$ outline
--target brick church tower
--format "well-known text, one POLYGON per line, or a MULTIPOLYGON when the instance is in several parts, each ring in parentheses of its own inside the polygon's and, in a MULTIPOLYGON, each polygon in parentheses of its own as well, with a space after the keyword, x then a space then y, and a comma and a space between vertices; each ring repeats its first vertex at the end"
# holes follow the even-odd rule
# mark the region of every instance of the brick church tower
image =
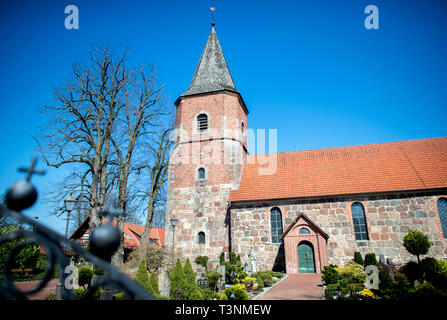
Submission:
POLYGON ((240 94, 235 87, 213 26, 205 47, 188 90, 176 100, 176 121, 175 144, 171 152, 167 191, 166 218, 166 248, 170 250, 174 248, 174 259, 181 258, 182 262, 188 257, 194 266, 196 257, 206 255, 211 263, 218 261, 221 252, 228 252, 231 245, 228 206, 229 191, 238 188, 242 169, 247 153, 247 143, 246 132, 248 111, 240 94), (174 216, 179 220, 175 228, 173 247, 173 230, 170 220, 174 216))

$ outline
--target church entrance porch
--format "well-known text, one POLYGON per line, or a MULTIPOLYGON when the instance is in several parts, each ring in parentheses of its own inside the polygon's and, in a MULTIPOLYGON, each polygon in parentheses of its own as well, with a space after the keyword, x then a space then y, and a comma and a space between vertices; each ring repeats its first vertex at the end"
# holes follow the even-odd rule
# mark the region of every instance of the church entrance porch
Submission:
POLYGON ((327 241, 328 235, 316 225, 305 215, 300 213, 281 236, 284 243, 286 270, 287 274, 302 273, 320 273, 323 267, 328 264, 327 251, 327 241))

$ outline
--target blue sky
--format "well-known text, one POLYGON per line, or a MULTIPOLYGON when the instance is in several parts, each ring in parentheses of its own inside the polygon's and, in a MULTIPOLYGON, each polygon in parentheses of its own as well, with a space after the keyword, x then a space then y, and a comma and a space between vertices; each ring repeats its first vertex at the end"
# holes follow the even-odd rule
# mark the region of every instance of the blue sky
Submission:
MULTIPOLYGON (((216 31, 237 89, 241 92, 249 110, 248 127, 254 129, 278 129, 278 152, 446 136, 447 96, 447 21, 444 16, 447 8, 446 1, 361 0, 347 1, 292 1, 238 0, 190 1, 179 0, 159 1, 8 1, 0 1, 0 39, 2 44, 0 52, 0 145, 2 152, 0 159, 0 191, 4 193, 10 185, 21 178, 16 168, 30 163, 36 147, 30 136, 38 134, 46 119, 39 110, 40 106, 53 103, 53 91, 69 78, 73 62, 88 62, 88 49, 92 44, 106 45, 117 51, 129 46, 135 62, 152 62, 157 68, 171 102, 188 88, 210 30, 210 6, 216 7, 216 31), (379 8, 379 30, 368 30, 364 27, 365 7, 371 3, 379 8), (79 30, 64 29, 65 6, 72 4, 79 8, 79 30)), ((48 207, 39 202, 27 213, 39 216, 40 220, 63 232, 64 221, 48 216, 48 207)), ((33 181, 41 191, 52 181, 57 181, 64 173, 63 169, 47 168, 41 160, 38 166, 49 171, 45 177, 34 177, 33 181)))

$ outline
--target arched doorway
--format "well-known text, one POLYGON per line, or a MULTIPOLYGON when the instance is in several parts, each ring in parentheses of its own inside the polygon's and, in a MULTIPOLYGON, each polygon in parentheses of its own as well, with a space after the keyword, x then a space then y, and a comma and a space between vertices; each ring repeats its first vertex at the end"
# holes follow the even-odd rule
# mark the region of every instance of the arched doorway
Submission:
POLYGON ((312 244, 308 242, 302 241, 298 246, 298 257, 299 273, 315 273, 314 252, 312 244))

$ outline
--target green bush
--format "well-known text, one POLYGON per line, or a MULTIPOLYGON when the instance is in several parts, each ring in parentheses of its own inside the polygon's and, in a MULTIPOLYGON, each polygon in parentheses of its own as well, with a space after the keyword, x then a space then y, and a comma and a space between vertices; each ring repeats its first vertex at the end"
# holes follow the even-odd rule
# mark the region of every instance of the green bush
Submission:
POLYGON ((139 267, 135 276, 134 281, 138 284, 148 292, 152 294, 152 289, 150 284, 149 279, 146 261, 145 259, 142 259, 140 263, 139 267))
POLYGON ((208 281, 208 288, 214 291, 217 291, 218 289, 218 283, 222 276, 220 272, 214 271, 212 272, 207 272, 205 276, 207 277, 208 281))
POLYGON ((325 284, 336 284, 339 279, 339 275, 336 269, 339 266, 332 264, 328 266, 324 266, 322 272, 322 282, 323 280, 325 284))
POLYGON ((433 285, 427 282, 422 283, 424 284, 419 285, 410 291, 410 297, 413 298, 433 298, 446 296, 446 294, 440 290, 436 289, 433 285))
POLYGON ((174 268, 170 273, 169 275, 170 281, 170 299, 173 300, 185 300, 187 297, 185 293, 185 277, 183 269, 180 260, 178 258, 174 268))
POLYGON ((429 257, 428 257, 421 260, 420 265, 423 278, 429 282, 433 282, 433 281, 436 276, 440 271, 439 265, 436 259, 429 257))
POLYGON ((204 300, 204 295, 200 289, 198 287, 191 292, 189 294, 187 298, 189 300, 204 300))
POLYGON ((120 293, 113 294, 112 299, 113 300, 126 300, 126 296, 124 292, 118 292, 120 293))
POLYGON ((258 290, 263 290, 264 288, 264 282, 260 276, 257 276, 256 279, 256 281, 258 285, 258 290))
POLYGON ((223 265, 225 262, 225 253, 223 252, 221 252, 219 262, 220 260, 220 265, 223 265))
POLYGON ((82 298, 85 294, 86 290, 85 289, 81 287, 82 288, 73 289, 73 292, 74 300, 78 300, 82 299, 82 298))
POLYGON ((416 256, 419 263, 420 261, 420 255, 424 255, 427 254, 431 246, 431 244, 427 236, 421 232, 416 230, 410 230, 408 234, 403 238, 403 244, 407 251, 412 254, 416 256))
POLYGON ((205 269, 207 273, 207 268, 208 256, 198 256, 197 258, 196 256, 195 263, 199 265, 201 265, 204 269, 205 267, 205 269))
POLYGON ((153 272, 152 272, 150 277, 149 280, 149 284, 152 291, 152 293, 155 297, 159 297, 160 295, 158 280, 158 278, 155 271, 153 272))
POLYGON ((198 300, 197 298, 199 294, 197 293, 198 287, 196 281, 196 275, 192 268, 189 258, 187 258, 183 270, 185 279, 184 284, 184 291, 187 299, 190 300, 198 300))
POLYGON ((229 260, 230 264, 235 265, 237 264, 237 257, 235 252, 233 251, 232 250, 229 254, 229 260))
POLYGON ((353 260, 351 260, 347 262, 343 268, 335 268, 338 274, 340 279, 345 279, 351 281, 355 283, 364 283, 366 279, 367 275, 364 271, 363 266, 358 264, 353 260))
POLYGON ((219 300, 228 300, 228 296, 227 298, 226 294, 222 293, 218 293, 219 297, 218 301, 219 300))
POLYGON ((360 252, 356 251, 354 254, 354 260, 357 264, 364 265, 364 261, 362 256, 360 252))
POLYGON ((385 289, 390 287, 393 281, 393 280, 390 273, 390 269, 388 265, 380 264, 378 265, 379 275, 379 279, 380 287, 381 289, 385 289))
MULTIPOLYGON (((403 280, 399 281, 393 281, 388 288, 384 289, 381 289, 381 295, 384 300, 390 300, 401 301, 407 299, 410 293, 411 287, 410 282, 407 280, 403 280)), ((395 280, 396 278, 396 273, 395 275, 395 280)))
POLYGON ((439 272, 447 272, 447 261, 441 260, 437 260, 438 265, 439 269, 439 272))
POLYGON ((414 281, 423 279, 422 278, 422 274, 420 266, 417 262, 410 261, 403 266, 400 271, 407 277, 411 284, 414 284, 414 281))
POLYGON ((243 270, 243 266, 239 263, 236 265, 232 264, 229 262, 225 262, 225 275, 226 275, 225 279, 227 283, 231 284, 235 284, 240 283, 246 276, 247 278, 247 273, 243 270))
POLYGON ((86 284, 88 288, 89 287, 93 276, 94 275, 93 268, 89 266, 80 266, 82 267, 78 268, 78 283, 79 285, 84 287, 84 289, 86 284))
POLYGON ((378 264, 375 253, 369 253, 365 255, 364 265, 365 267, 369 265, 376 265, 378 264))
POLYGON ((233 293, 235 298, 234 300, 247 300, 249 299, 248 295, 245 290, 241 288, 237 288, 234 286, 231 288, 226 288, 224 292, 227 298, 229 298, 226 300, 229 300, 232 293, 233 293))

